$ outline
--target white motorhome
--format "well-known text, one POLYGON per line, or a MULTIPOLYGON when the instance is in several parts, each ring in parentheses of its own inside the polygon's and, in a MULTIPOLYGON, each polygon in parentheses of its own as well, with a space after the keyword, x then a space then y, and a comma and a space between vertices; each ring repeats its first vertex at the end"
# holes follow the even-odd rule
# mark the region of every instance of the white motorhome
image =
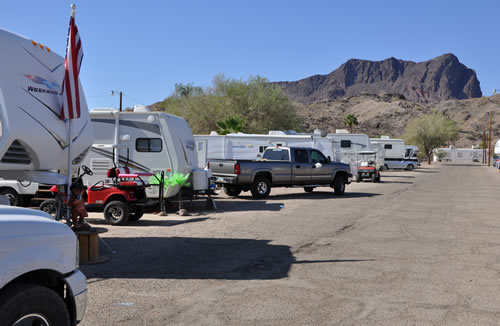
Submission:
MULTIPOLYGON (((138 172, 144 172, 156 174, 164 171, 168 175, 177 172, 192 175, 191 185, 195 191, 208 189, 208 178, 206 170, 197 169, 198 161, 196 150, 196 144, 190 127, 184 119, 173 115, 159 112, 152 112, 144 106, 136 106, 132 112, 106 108, 100 109, 93 109, 90 113, 95 139, 88 155, 82 163, 88 166, 94 172, 93 176, 84 176, 84 183, 90 187, 100 181, 109 182, 113 181, 107 175, 107 171, 113 167, 127 166, 138 172)), ((152 198, 158 198, 158 186, 147 187, 147 197, 152 198)), ((178 192, 178 186, 168 188, 165 192, 165 198, 175 196, 178 192)))
POLYGON ((270 131, 269 134, 246 134, 242 133, 223 135, 218 135, 214 132, 209 135, 195 135, 199 167, 204 167, 209 159, 224 159, 255 160, 262 154, 267 147, 280 146, 307 147, 311 147, 319 150, 325 155, 333 158, 333 153, 329 139, 322 137, 316 137, 315 135, 297 134, 290 134, 280 131, 270 131))
MULTIPOLYGON (((63 58, 32 40, 0 29, 0 119, 0 176, 4 178, 61 184, 66 183, 66 177, 50 170, 67 170, 68 144, 72 143, 72 160, 75 165, 80 163, 92 142, 92 132, 84 96, 79 97, 83 116, 73 122, 73 132, 69 138, 65 122, 58 117, 61 105, 60 86, 64 72, 63 58)), ((78 246, 76 236, 68 226, 50 219, 49 215, 39 211, 2 205, 8 202, 4 196, 0 197, 0 273, 0 325, 31 324, 35 325, 76 324, 84 318, 87 301, 86 278, 78 267, 78 246)))
POLYGON ((393 139, 388 136, 382 136, 379 138, 370 138, 369 140, 373 149, 379 150, 383 149, 385 151, 384 155, 384 159, 395 159, 399 160, 405 158, 406 154, 406 145, 402 139, 393 139))
POLYGON ((433 161, 458 162, 470 163, 475 162, 482 162, 483 158, 483 149, 465 148, 455 148, 450 146, 449 148, 439 148, 434 150, 433 155, 433 161))

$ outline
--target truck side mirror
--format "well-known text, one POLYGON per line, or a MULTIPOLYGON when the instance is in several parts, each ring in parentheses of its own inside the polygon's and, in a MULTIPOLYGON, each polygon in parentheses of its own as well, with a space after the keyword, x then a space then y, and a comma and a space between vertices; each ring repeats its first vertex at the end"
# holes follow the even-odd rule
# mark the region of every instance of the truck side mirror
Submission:
POLYGON ((331 157, 329 156, 327 156, 327 159, 328 163, 331 163, 331 157))

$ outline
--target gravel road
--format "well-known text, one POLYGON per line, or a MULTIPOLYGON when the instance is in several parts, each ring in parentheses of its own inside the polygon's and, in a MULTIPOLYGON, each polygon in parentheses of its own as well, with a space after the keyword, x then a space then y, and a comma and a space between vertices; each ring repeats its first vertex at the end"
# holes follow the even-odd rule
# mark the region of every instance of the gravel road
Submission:
POLYGON ((349 184, 345 196, 335 196, 330 188, 318 188, 311 194, 300 189, 273 189, 269 200, 253 200, 247 192, 236 198, 221 196, 217 199, 218 211, 204 211, 201 203, 190 206, 191 216, 181 217, 171 214, 164 217, 146 215, 139 221, 128 226, 114 227, 105 225, 100 214, 91 214, 90 224, 110 229, 101 237, 116 253, 102 252, 111 258, 104 264, 81 266, 88 278, 89 304, 83 325, 397 325, 494 325, 500 322, 500 174, 479 165, 440 164, 425 167, 415 171, 383 172, 381 183, 349 184))

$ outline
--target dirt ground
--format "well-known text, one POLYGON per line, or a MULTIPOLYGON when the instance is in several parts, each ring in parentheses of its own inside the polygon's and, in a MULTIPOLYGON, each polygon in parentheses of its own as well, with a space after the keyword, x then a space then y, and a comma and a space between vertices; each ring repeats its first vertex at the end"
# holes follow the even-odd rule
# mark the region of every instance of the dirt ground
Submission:
POLYGON ((146 215, 139 221, 126 226, 107 226, 100 213, 91 213, 90 224, 109 229, 101 238, 113 251, 109 251, 101 243, 101 251, 111 259, 105 263, 80 267, 88 277, 89 305, 83 325, 399 325, 492 325, 500 323, 500 174, 479 165, 441 164, 412 171, 383 172, 381 183, 348 184, 345 196, 335 196, 331 188, 318 188, 312 193, 305 193, 302 188, 284 189, 274 188, 268 200, 253 200, 247 192, 234 199, 221 194, 217 199, 218 211, 205 210, 203 202, 187 206, 192 215, 183 217, 172 214, 165 216, 146 215))

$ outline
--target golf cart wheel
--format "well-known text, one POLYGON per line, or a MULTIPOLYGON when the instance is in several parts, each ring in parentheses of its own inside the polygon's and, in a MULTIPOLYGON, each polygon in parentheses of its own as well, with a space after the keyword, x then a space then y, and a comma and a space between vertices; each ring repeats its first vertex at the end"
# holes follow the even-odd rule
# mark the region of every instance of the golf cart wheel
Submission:
POLYGON ((262 199, 268 197, 269 194, 271 190, 271 185, 268 179, 264 177, 256 177, 251 187, 251 192, 253 197, 257 199, 262 199))
POLYGON ((12 206, 22 206, 22 196, 21 196, 13 189, 4 189, 0 191, 0 195, 6 196, 9 199, 11 207, 12 206))
POLYGON ((377 182, 377 177, 376 173, 372 173, 374 174, 371 174, 371 180, 373 183, 377 182))
POLYGON ((314 189, 314 187, 304 187, 304 191, 308 193, 312 193, 314 189))
POLYGON ((345 179, 343 175, 339 175, 335 177, 333 185, 334 187, 334 193, 337 195, 343 195, 345 191, 345 179))
POLYGON ((26 325, 55 326, 70 326, 70 321, 69 312, 62 298, 53 290, 49 288, 37 285, 24 283, 18 283, 7 287, 0 296, 0 325, 6 325, 19 326, 26 325))
POLYGON ((241 192, 242 191, 240 188, 228 185, 223 187, 223 190, 226 195, 234 197, 238 196, 241 192))
POLYGON ((58 204, 56 200, 54 199, 49 199, 44 201, 43 201, 39 207, 39 210, 44 212, 55 218, 57 217, 58 213, 58 204))
POLYGON ((362 181, 362 179, 361 174, 358 173, 355 178, 356 183, 358 183, 362 181))
POLYGON ((414 169, 414 165, 413 164, 409 164, 407 167, 408 172, 409 171, 412 171, 414 169))
POLYGON ((129 212, 129 208, 127 204, 121 201, 117 200, 118 201, 112 201, 107 204, 104 209, 104 217, 107 222, 112 225, 125 225, 128 221, 130 215, 129 212))
POLYGON ((134 212, 131 212, 129 216, 129 221, 138 221, 144 214, 144 207, 142 206, 136 206, 134 212))
POLYGON ((376 182, 380 182, 380 180, 381 178, 379 173, 376 178, 376 182))

